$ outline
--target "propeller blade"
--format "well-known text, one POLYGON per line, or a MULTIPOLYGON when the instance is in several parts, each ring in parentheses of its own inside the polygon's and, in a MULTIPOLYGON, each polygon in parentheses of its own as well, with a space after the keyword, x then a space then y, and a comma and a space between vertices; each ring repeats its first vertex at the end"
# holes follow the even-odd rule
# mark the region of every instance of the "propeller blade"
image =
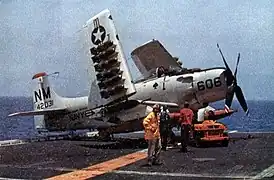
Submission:
POLYGON ((226 78, 226 83, 228 87, 232 85, 235 79, 231 72, 227 69, 224 71, 224 74, 226 78))
POLYGON ((240 58, 240 53, 238 53, 238 57, 236 65, 236 68, 234 74, 235 79, 236 79, 237 71, 238 66, 240 58))
POLYGON ((234 95, 235 90, 234 89, 233 87, 232 91, 228 92, 227 93, 225 101, 225 103, 230 109, 234 95))
POLYGON ((229 75, 230 73, 232 76, 232 72, 227 63, 220 48, 218 42, 217 44, 217 48, 218 48, 221 55, 224 63, 226 67, 227 71, 228 69, 229 75))
POLYGON ((248 113, 248 109, 247 104, 242 91, 240 87, 238 85, 236 86, 235 86, 234 90, 236 94, 236 96, 242 108, 246 113, 247 115, 248 113))

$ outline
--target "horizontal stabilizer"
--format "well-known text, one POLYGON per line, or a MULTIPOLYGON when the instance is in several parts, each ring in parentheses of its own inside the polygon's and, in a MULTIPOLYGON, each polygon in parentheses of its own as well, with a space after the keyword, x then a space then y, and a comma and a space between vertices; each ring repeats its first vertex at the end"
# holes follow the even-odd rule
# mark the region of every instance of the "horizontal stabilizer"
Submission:
POLYGON ((65 109, 60 108, 57 108, 53 109, 41 110, 31 111, 19 112, 13 113, 8 115, 8 117, 21 116, 31 116, 42 115, 53 114, 66 113, 66 109, 64 108, 65 109))
POLYGON ((162 106, 175 107, 179 107, 179 105, 175 103, 168 102, 154 101, 147 100, 141 101, 143 100, 138 100, 139 103, 145 105, 152 106, 156 104, 160 104, 158 105, 162 106))

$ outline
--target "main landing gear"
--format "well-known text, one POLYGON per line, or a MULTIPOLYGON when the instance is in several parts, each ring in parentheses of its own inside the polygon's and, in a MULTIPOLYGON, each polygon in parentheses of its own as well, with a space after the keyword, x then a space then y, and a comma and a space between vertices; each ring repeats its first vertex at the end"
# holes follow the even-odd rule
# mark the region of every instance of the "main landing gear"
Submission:
POLYGON ((113 139, 113 134, 112 134, 106 129, 98 129, 98 133, 99 135, 98 140, 105 141, 109 141, 113 139))

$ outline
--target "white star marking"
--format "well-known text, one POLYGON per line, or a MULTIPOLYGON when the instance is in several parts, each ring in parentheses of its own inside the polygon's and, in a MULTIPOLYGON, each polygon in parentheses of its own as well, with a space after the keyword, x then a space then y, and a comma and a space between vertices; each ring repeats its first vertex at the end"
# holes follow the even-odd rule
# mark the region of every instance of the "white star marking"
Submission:
POLYGON ((101 38, 103 33, 105 32, 100 32, 100 28, 98 28, 96 33, 92 34, 96 37, 95 38, 94 42, 96 42, 98 39, 101 43, 102 39, 101 38))

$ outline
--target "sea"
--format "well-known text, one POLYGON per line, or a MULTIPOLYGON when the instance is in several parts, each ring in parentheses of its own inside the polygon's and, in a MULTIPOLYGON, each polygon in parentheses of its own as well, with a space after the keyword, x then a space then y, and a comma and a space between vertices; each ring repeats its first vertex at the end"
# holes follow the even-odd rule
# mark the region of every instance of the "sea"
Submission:
MULTIPOLYGON (((32 110, 32 97, 0 97, 0 140, 21 139, 32 138, 38 135, 34 128, 33 117, 8 117, 8 114, 20 111, 27 111, 32 110)), ((274 131, 274 113, 273 109, 274 105, 274 101, 261 101, 251 100, 247 102, 249 109, 249 114, 247 115, 243 112, 238 102, 235 100, 232 104, 232 109, 238 109, 238 111, 230 116, 220 120, 219 121, 227 125, 227 126, 230 131, 247 132, 267 132, 274 131)), ((219 101, 209 105, 217 109, 224 109, 224 101, 219 101)))

